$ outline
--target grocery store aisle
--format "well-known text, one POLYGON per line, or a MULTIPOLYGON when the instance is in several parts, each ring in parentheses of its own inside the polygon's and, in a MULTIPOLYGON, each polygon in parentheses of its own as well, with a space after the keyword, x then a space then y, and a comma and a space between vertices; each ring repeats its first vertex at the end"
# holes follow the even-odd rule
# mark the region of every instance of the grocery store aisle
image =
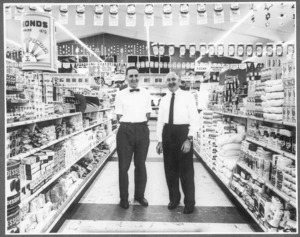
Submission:
POLYGON ((129 197, 130 206, 128 210, 122 209, 119 205, 118 174, 118 168, 117 153, 114 154, 77 205, 72 211, 62 225, 58 232, 66 234, 87 233, 111 233, 132 232, 137 233, 148 232, 152 233, 181 232, 216 232, 220 233, 239 232, 248 233, 253 231, 246 221, 231 202, 199 161, 195 158, 194 164, 195 170, 196 202, 196 207, 194 213, 187 215, 183 214, 183 200, 177 209, 171 211, 166 208, 169 202, 167 186, 165 180, 162 156, 158 155, 155 150, 157 141, 155 132, 156 122, 150 120, 149 127, 151 132, 150 137, 151 141, 147 161, 147 165, 148 179, 145 196, 149 203, 149 207, 144 207, 134 202, 133 195, 134 190, 133 183, 133 179, 134 165, 132 164, 129 172, 130 176, 129 197))

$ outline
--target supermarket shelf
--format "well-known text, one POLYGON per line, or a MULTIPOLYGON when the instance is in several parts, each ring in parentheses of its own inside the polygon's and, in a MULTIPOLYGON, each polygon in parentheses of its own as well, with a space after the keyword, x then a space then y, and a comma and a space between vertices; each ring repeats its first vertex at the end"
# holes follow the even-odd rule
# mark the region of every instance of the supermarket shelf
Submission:
POLYGON ((251 217, 256 223, 260 228, 262 230, 265 232, 267 232, 267 229, 265 228, 248 208, 247 206, 241 198, 232 190, 228 187, 226 183, 224 183, 222 179, 220 179, 218 175, 215 171, 208 167, 206 163, 201 157, 197 150, 194 149, 194 152, 198 158, 198 159, 202 160, 206 167, 210 172, 211 173, 213 173, 216 179, 217 177, 218 181, 220 181, 223 186, 235 199, 243 208, 251 217))
POLYGON ((111 150, 111 151, 98 165, 94 170, 89 173, 85 180, 80 184, 72 194, 57 211, 55 215, 44 227, 42 231, 44 233, 52 233, 53 228, 57 228, 56 226, 67 212, 67 211, 71 206, 73 204, 77 202, 76 200, 79 200, 83 194, 86 188, 88 188, 91 183, 97 176, 101 170, 104 166, 108 158, 115 152, 116 148, 116 147, 111 150))
POLYGON ((216 111, 212 110, 212 112, 218 113, 226 116, 230 116, 235 117, 244 118, 256 120, 272 123, 276 124, 280 124, 289 126, 296 127, 296 123, 290 122, 280 121, 267 119, 261 118, 256 117, 252 116, 243 115, 231 113, 227 113, 219 111, 216 111))
MULTIPOLYGON (((279 190, 275 187, 268 181, 264 180, 262 177, 258 177, 264 182, 264 184, 274 192, 284 199, 284 200, 290 204, 294 207, 296 208, 296 203, 287 195, 279 190)), ((248 173, 257 175, 253 170, 244 164, 240 162, 236 163, 242 168, 248 172, 248 173)))
POLYGON ((256 144, 263 147, 273 151, 277 153, 285 156, 291 159, 295 160, 296 158, 294 154, 287 152, 285 152, 279 149, 272 147, 269 146, 265 143, 258 141, 255 140, 251 138, 247 137, 246 140, 248 140, 248 141, 256 144))
POLYGON ((113 108, 111 107, 107 108, 97 109, 94 109, 90 111, 89 110, 84 112, 85 115, 85 113, 89 113, 100 112, 110 110, 113 108))
MULTIPOLYGON (((94 148, 98 146, 100 144, 107 138, 112 134, 109 134, 109 135, 100 140, 95 146, 93 146, 86 152, 82 155, 81 155, 71 164, 63 169, 53 176, 51 180, 50 180, 39 189, 33 194, 20 202, 23 204, 29 202, 34 198, 43 190, 47 187, 57 179, 64 173, 68 170, 83 157, 94 148)), ((22 186, 23 188, 23 185, 22 186)))
POLYGON ((27 120, 18 122, 10 123, 9 123, 5 126, 8 128, 15 127, 19 126, 26 125, 34 123, 38 123, 40 122, 52 120, 61 118, 66 117, 73 116, 81 114, 80 112, 75 112, 77 113, 71 113, 60 115, 58 115, 46 117, 42 119, 27 120))
POLYGON ((63 137, 56 140, 52 141, 49 143, 37 148, 33 149, 28 152, 19 154, 13 157, 12 157, 8 159, 20 160, 26 157, 34 154, 35 153, 40 151, 57 143, 67 139, 80 133, 90 129, 101 124, 108 122, 110 120, 106 120, 90 126, 86 128, 80 130, 69 135, 63 137))

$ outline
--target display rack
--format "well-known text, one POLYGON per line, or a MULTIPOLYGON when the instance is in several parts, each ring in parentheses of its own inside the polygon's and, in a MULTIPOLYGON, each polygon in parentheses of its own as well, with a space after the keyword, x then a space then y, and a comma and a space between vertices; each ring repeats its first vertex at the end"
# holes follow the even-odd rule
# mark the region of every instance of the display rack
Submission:
POLYGON ((51 233, 53 229, 63 217, 64 214, 66 214, 68 209, 75 203, 79 200, 87 188, 90 184, 97 176, 107 161, 115 151, 117 147, 114 147, 111 151, 97 166, 94 170, 90 172, 87 176, 78 186, 67 199, 64 203, 57 211, 53 217, 50 220, 46 221, 44 226, 41 232, 44 233, 51 233))
MULTIPOLYGON (((271 184, 270 182, 265 180, 261 177, 259 177, 261 181, 262 180, 264 184, 264 185, 273 191, 282 198, 288 203, 292 205, 292 206, 296 208, 296 204, 294 200, 292 200, 289 196, 282 192, 271 184)), ((236 164, 246 171, 251 174, 256 175, 257 175, 253 170, 241 162, 239 162, 236 164)))
POLYGON ((210 173, 219 181, 220 181, 226 190, 227 191, 234 197, 236 202, 238 202, 243 208, 251 217, 261 229, 262 230, 267 233, 267 229, 265 228, 248 208, 247 206, 241 198, 232 190, 229 187, 218 175, 214 170, 210 168, 202 158, 199 152, 194 148, 194 153, 201 163, 205 164, 205 166, 210 173))
MULTIPOLYGON (((74 162, 63 169, 61 170, 56 174, 45 184, 34 193, 30 196, 21 201, 22 204, 29 202, 35 197, 43 190, 56 180, 63 174, 68 170, 83 157, 87 154, 94 148, 100 144, 107 138, 112 134, 109 134, 109 135, 99 141, 95 146, 87 147, 87 151, 84 152, 84 154, 80 154, 76 160, 74 162)), ((20 186, 24 187, 29 183, 25 182, 25 184, 20 186)))

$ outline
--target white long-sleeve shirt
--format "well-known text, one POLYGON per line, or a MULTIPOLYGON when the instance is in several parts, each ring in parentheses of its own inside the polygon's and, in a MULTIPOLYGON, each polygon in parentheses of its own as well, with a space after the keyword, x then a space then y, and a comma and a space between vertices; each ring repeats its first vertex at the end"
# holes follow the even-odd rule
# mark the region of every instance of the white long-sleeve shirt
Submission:
MULTIPOLYGON (((195 137, 197 132, 199 128, 199 116, 195 100, 193 96, 189 91, 184 91, 180 89, 175 91, 174 109, 173 116, 173 124, 190 124, 189 129, 188 136, 191 136, 195 137)), ((157 126, 157 132, 158 142, 162 142, 162 132, 164 124, 168 123, 169 117, 170 104, 172 95, 169 91, 161 100, 159 108, 157 126)))
POLYGON ((131 87, 130 89, 129 87, 117 92, 117 94, 115 100, 115 110, 116 114, 121 115, 122 115, 120 122, 127 122, 134 123, 147 121, 146 113, 151 113, 152 108, 151 107, 151 100, 150 93, 144 88, 138 88, 141 90, 138 92, 130 92, 131 87))

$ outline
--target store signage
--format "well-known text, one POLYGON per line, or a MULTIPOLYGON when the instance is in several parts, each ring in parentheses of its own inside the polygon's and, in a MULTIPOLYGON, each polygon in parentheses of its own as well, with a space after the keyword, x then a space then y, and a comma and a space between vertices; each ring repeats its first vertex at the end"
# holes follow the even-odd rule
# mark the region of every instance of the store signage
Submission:
POLYGON ((190 44, 189 50, 190 56, 190 57, 194 58, 196 53, 196 44, 190 44))
POLYGON ((14 18, 16 20, 21 20, 21 18, 24 12, 24 5, 16 5, 16 8, 14 18))
POLYGON ((266 50, 267 56, 272 57, 273 55, 273 44, 272 43, 268 43, 266 47, 266 50))
POLYGON ((217 24, 224 23, 224 13, 222 4, 218 3, 216 3, 214 7, 214 24, 217 24))
POLYGON ((129 4, 128 6, 127 4, 127 9, 126 22, 126 26, 129 27, 135 27, 136 25, 136 8, 135 4, 129 4))
POLYGON ((253 55, 253 45, 251 44, 247 44, 246 47, 246 53, 247 57, 252 57, 253 55))
POLYGON ((61 5, 60 8, 59 18, 58 21, 62 24, 68 24, 68 5, 61 5))
POLYGON ((230 69, 234 70, 239 69, 246 69, 247 66, 246 63, 236 64, 232 64, 214 63, 202 63, 196 62, 195 65, 195 71, 198 72, 206 72, 208 71, 219 72, 223 69, 230 69))
POLYGON ((263 53, 263 44, 261 43, 257 43, 256 46, 256 56, 258 57, 262 57, 263 53))
POLYGON ((165 45, 160 43, 159 46, 159 55, 164 55, 165 49, 165 45))
POLYGON ((118 26, 119 20, 118 8, 118 4, 111 4, 109 10, 109 26, 118 26))
POLYGON ((154 43, 150 46, 152 46, 153 53, 156 57, 158 55, 159 51, 158 47, 158 43, 154 43))
POLYGON ((103 26, 104 22, 103 9, 103 5, 99 4, 100 5, 95 5, 94 20, 94 25, 97 26, 103 26))
POLYGON ((239 57, 243 57, 244 55, 244 45, 243 44, 239 44, 237 47, 237 54, 239 57))
POLYGON ((172 5, 170 4, 163 4, 163 10, 162 25, 165 26, 170 26, 174 23, 173 22, 172 5))
POLYGON ((235 45, 233 44, 229 44, 228 47, 228 56, 233 57, 235 56, 235 45))
POLYGON ((169 47, 168 52, 169 50, 169 56, 173 56, 175 52, 175 45, 174 44, 170 44, 169 47))
POLYGON ((183 26, 185 25, 189 25, 189 5, 187 4, 180 4, 180 12, 179 21, 179 25, 183 26))
POLYGON ((6 5, 5 8, 5 19, 7 20, 12 19, 12 13, 11 6, 10 5, 6 5))
POLYGON ((153 4, 145 4, 145 8, 144 21, 144 26, 154 26, 154 9, 153 4))
POLYGON ((289 44, 287 47, 287 54, 289 55, 294 54, 294 45, 293 44, 289 44))
POLYGON ((44 5, 43 9, 45 13, 52 14, 52 6, 50 5, 44 5))
POLYGON ((34 5, 30 5, 29 7, 29 11, 32 12, 36 12, 37 11, 37 7, 34 5))
POLYGON ((195 80, 195 76, 182 76, 181 78, 181 82, 182 81, 194 82, 195 80))
POLYGON ((76 15, 75 24, 78 25, 85 25, 85 5, 77 5, 76 8, 76 15))
POLYGON ((218 56, 224 56, 224 45, 223 44, 219 44, 217 47, 217 50, 218 56))
POLYGON ((201 25, 202 24, 207 24, 207 17, 206 4, 202 3, 203 4, 197 4, 197 13, 198 11, 197 18, 197 24, 201 25))
POLYGON ((238 22, 240 19, 240 8, 238 3, 231 3, 230 8, 230 22, 238 22))
POLYGON ((215 55, 215 48, 214 44, 209 44, 208 46, 208 50, 209 56, 211 56, 215 55))
POLYGON ((180 47, 180 57, 184 57, 186 53, 186 46, 183 44, 181 44, 180 47))
POLYGON ((276 56, 281 56, 279 57, 283 56, 283 48, 282 44, 277 44, 276 47, 276 56))
POLYGON ((206 44, 200 44, 200 55, 203 56, 206 54, 207 48, 206 44))
POLYGON ((43 13, 29 13, 24 15, 22 25, 22 35, 23 49, 22 66, 22 70, 42 70, 46 71, 57 72, 57 54, 56 49, 55 26, 55 19, 51 15, 43 13))

